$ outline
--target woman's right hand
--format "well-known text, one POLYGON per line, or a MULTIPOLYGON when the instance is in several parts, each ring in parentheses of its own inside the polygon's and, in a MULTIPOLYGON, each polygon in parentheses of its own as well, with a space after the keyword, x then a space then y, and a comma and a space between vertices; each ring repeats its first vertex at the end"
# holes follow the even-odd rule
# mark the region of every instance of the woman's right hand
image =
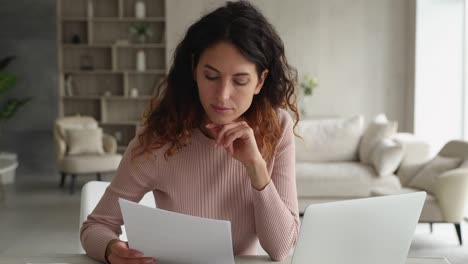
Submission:
POLYGON ((109 263, 114 264, 151 264, 156 263, 155 259, 151 257, 144 257, 142 253, 136 250, 128 248, 128 243, 117 239, 114 239, 109 242, 106 249, 106 259, 109 263))

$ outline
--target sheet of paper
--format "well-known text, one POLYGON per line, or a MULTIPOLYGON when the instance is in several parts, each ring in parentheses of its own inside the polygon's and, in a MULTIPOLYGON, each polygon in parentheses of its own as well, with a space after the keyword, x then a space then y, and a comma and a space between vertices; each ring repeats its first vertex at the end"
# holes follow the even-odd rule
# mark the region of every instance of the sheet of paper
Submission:
POLYGON ((218 220, 196 217, 148 207, 123 199, 119 198, 119 202, 121 209, 128 240, 129 246, 144 253, 145 256, 153 257, 161 264, 183 263, 218 264, 234 264, 233 252, 231 234, 231 223, 228 221, 218 220))

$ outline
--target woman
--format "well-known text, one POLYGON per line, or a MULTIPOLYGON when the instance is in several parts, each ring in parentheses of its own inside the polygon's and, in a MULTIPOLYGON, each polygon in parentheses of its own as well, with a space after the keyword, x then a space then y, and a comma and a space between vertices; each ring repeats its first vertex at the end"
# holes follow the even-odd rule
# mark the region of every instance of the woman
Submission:
POLYGON ((295 150, 292 118, 284 109, 289 109, 299 118, 295 105, 295 84, 297 73, 287 63, 282 42, 274 29, 257 9, 246 1, 230 2, 203 17, 189 28, 184 38, 175 51, 173 63, 167 78, 163 84, 164 92, 158 99, 154 98, 145 116, 144 126, 130 143, 113 180, 95 209, 82 226, 81 239, 83 247, 89 256, 98 260, 113 263, 154 263, 154 259, 145 256, 118 239, 122 218, 117 201, 119 197, 138 202, 146 192, 153 192, 159 208, 190 215, 231 221, 234 255, 255 255, 257 239, 273 260, 283 260, 295 245, 299 227, 299 222, 295 178, 295 150))

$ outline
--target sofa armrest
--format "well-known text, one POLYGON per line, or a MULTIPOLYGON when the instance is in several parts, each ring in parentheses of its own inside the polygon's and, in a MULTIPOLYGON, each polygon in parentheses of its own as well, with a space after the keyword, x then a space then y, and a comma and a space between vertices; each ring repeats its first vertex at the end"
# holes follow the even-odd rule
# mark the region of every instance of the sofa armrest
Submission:
POLYGON ((117 151, 117 142, 115 138, 111 135, 107 134, 103 134, 103 147, 105 152, 109 154, 115 154, 117 151))
POLYGON ((445 172, 438 177, 435 183, 435 195, 441 208, 443 214, 447 222, 459 223, 463 221, 464 217, 464 213, 468 196, 468 168, 460 168, 445 172))
POLYGON ((399 168, 396 174, 397 174, 403 186, 407 185, 412 178, 432 157, 431 156, 430 147, 429 143, 416 137, 416 136, 410 133, 398 133, 391 138, 403 146, 403 158, 399 168))

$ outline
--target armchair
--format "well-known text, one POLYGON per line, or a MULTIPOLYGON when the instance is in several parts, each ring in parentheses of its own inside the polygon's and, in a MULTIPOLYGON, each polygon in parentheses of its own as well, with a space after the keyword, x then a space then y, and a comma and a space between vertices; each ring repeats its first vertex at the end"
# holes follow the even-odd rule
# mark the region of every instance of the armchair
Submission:
MULTIPOLYGON (((117 143, 114 137, 102 133, 98 126, 97 122, 94 118, 85 116, 73 116, 56 119, 54 133, 54 139, 56 150, 56 158, 58 167, 61 174, 60 187, 64 188, 66 177, 71 174, 70 193, 74 194, 74 187, 77 175, 92 174, 96 174, 99 181, 101 180, 101 173, 115 171, 118 167, 122 156, 116 153, 117 149, 117 143), (99 133, 91 133, 95 138, 97 135, 96 151, 90 151, 88 145, 88 149, 71 151, 69 131, 74 130, 80 130, 85 131, 85 129, 99 133)), ((81 143, 85 142, 86 145, 93 144, 90 139, 82 138, 81 143)))
MULTIPOLYGON (((465 209, 468 204, 468 142, 456 140, 454 140, 447 143, 436 156, 447 159, 459 159, 458 165, 453 169, 448 170, 442 173, 435 178, 430 188, 416 188, 411 185, 412 180, 402 181, 403 188, 397 190, 385 188, 376 188, 370 191, 372 196, 388 195, 412 192, 422 190, 427 192, 427 197, 420 218, 419 222, 424 223, 429 223, 432 231, 432 223, 453 223, 457 233, 460 245, 463 243, 462 239, 461 226, 460 224, 464 221, 465 209)), ((413 179, 417 176, 419 171, 424 170, 428 164, 419 167, 421 168, 412 175, 413 179)), ((403 167, 399 170, 407 170, 407 168, 403 167)), ((410 163, 406 166, 412 166, 410 163)))

